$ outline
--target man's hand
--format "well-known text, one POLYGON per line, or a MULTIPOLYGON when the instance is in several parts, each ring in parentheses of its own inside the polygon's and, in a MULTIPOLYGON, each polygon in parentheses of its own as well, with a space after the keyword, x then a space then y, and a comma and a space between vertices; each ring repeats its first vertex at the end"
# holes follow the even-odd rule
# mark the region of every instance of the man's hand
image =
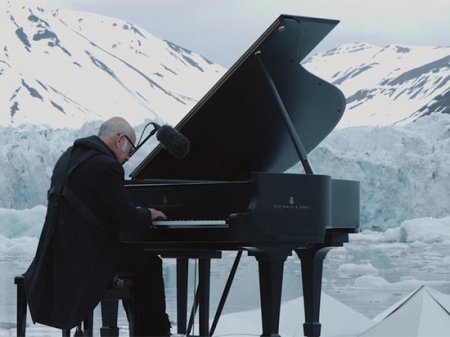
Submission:
POLYGON ((163 220, 167 219, 167 216, 162 212, 158 210, 151 208, 149 208, 149 210, 151 213, 152 220, 163 220))

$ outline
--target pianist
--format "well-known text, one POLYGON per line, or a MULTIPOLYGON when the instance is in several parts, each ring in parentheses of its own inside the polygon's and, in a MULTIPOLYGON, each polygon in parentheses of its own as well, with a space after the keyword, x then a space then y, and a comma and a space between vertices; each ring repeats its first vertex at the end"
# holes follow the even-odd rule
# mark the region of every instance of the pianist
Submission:
POLYGON ((99 302, 105 289, 118 271, 132 273, 135 292, 135 320, 137 336, 170 336, 170 322, 165 309, 165 299, 161 259, 156 255, 140 250, 124 247, 119 242, 119 235, 151 235, 152 219, 167 217, 156 209, 136 208, 129 203, 124 190, 124 173, 122 165, 129 157, 136 139, 135 132, 128 122, 118 116, 108 120, 101 125, 98 135, 76 140, 72 146, 64 152, 55 165, 48 194, 48 203, 47 214, 35 257, 25 274, 25 286, 28 303, 33 321, 63 329, 70 329, 80 323, 99 302))

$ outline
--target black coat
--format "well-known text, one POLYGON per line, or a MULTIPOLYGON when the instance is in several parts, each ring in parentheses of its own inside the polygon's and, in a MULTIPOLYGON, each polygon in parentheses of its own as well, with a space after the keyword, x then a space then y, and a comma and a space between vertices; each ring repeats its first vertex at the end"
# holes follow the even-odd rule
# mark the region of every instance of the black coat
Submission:
POLYGON ((95 150, 96 154, 77 167, 71 174, 67 184, 71 189, 97 217, 98 223, 91 222, 66 198, 54 193, 49 196, 47 214, 35 258, 25 274, 25 289, 28 303, 33 321, 59 328, 68 329, 72 328, 82 321, 90 311, 94 309, 100 300, 104 290, 110 282, 120 254, 119 233, 125 229, 134 235, 146 236, 151 225, 151 213, 146 209, 136 208, 130 204, 126 196, 124 186, 124 170, 111 151, 97 136, 79 139, 60 157, 55 166, 50 186, 57 189, 64 181, 68 168, 89 150, 95 150))

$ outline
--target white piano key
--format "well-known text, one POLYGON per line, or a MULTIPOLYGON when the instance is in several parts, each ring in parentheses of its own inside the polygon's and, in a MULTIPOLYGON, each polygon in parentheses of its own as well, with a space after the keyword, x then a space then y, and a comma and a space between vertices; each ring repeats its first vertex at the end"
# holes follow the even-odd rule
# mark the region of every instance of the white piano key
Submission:
POLYGON ((153 221, 153 226, 163 228, 229 228, 225 220, 159 220, 157 221, 153 221))

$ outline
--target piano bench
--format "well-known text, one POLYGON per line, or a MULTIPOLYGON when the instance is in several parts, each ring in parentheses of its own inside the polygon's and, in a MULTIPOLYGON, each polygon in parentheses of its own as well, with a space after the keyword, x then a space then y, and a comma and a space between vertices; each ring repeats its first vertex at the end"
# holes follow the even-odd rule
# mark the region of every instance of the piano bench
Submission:
MULTIPOLYGON (((125 305, 131 309, 132 291, 132 280, 130 274, 119 274, 114 277, 110 286, 106 289, 101 302, 102 327, 100 329, 100 337, 119 337, 119 329, 117 325, 118 307, 118 301, 123 300, 125 305)), ((15 276, 14 282, 17 288, 17 314, 16 319, 17 337, 26 337, 27 304, 24 286, 24 275, 15 276)), ((93 312, 90 312, 84 320, 75 329, 74 337, 93 337, 93 312)), ((130 337, 135 335, 133 320, 135 319, 130 315, 128 317, 130 337)), ((71 329, 62 329, 62 337, 70 337, 71 329)))

